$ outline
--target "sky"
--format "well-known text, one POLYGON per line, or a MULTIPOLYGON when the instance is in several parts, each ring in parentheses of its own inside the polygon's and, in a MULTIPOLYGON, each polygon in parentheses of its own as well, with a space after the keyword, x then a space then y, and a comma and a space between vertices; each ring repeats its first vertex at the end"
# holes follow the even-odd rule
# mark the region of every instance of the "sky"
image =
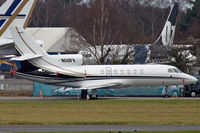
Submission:
MULTIPOLYGON (((173 5, 174 1, 178 2, 180 6, 180 10, 185 11, 189 8, 192 8, 193 5, 186 1, 189 1, 187 0, 163 0, 163 2, 160 1, 162 0, 137 0, 142 4, 146 3, 144 2, 148 3, 148 5, 154 6, 158 7, 158 4, 160 8, 167 8, 172 5, 173 5)), ((83 3, 87 3, 91 0, 83 0, 83 3)), ((192 1, 196 1, 194 0, 189 0, 192 1)))
MULTIPOLYGON (((148 3, 148 5, 154 6, 162 8, 168 8, 171 4, 172 6, 174 2, 178 2, 180 6, 180 10, 185 11, 189 8, 192 8, 193 4, 189 3, 188 0, 163 0, 161 3, 161 0, 139 0, 141 4, 146 3, 144 2, 148 3)), ((189 0, 192 1, 196 1, 194 0, 189 0)))

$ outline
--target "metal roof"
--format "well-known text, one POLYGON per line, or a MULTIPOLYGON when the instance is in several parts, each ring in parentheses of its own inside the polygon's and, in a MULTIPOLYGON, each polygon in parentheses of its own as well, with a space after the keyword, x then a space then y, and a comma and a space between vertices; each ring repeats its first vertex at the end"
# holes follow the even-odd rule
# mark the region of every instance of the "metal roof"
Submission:
POLYGON ((63 36, 65 36, 66 33, 72 29, 72 28, 69 27, 65 28, 66 27, 62 28, 63 27, 59 28, 51 28, 47 27, 41 28, 42 27, 38 28, 32 28, 28 27, 30 28, 26 28, 26 32, 27 30, 31 36, 36 40, 42 40, 44 43, 43 48, 48 51, 48 49, 49 49, 55 45, 55 43, 59 41, 63 36))

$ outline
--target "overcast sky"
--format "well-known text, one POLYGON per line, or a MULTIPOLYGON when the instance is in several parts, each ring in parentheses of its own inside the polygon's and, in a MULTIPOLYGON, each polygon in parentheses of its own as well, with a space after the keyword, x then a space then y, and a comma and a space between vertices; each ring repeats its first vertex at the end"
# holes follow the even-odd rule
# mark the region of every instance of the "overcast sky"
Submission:
MULTIPOLYGON (((196 1, 194 0, 138 0, 141 4, 145 3, 152 6, 157 6, 158 8, 158 4, 160 8, 167 8, 171 5, 173 5, 174 1, 178 2, 180 6, 180 10, 185 11, 187 10, 185 9, 192 8, 193 5, 187 1, 196 1)), ((87 3, 91 0, 83 0, 83 3, 87 3)))
MULTIPOLYGON (((162 0, 138 0, 141 2, 139 3, 144 3, 146 1, 148 3, 150 4, 148 5, 157 6, 159 5, 160 8, 166 8, 173 4, 175 1, 179 3, 180 7, 181 10, 185 10, 189 8, 192 8, 193 4, 189 3, 188 0, 163 0, 163 2, 159 2, 162 0)), ((196 1, 194 0, 189 0, 192 1, 196 1)))

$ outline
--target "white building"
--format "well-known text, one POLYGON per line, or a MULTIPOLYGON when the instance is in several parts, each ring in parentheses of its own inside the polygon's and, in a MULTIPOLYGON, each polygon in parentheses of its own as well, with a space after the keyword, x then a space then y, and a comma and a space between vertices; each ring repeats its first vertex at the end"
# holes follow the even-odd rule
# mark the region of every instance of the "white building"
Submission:
POLYGON ((78 52, 82 44, 80 40, 82 39, 86 40, 76 32, 75 29, 68 27, 66 28, 28 28, 26 29, 32 37, 40 43, 41 43, 43 48, 48 52, 61 52, 74 53, 78 52))

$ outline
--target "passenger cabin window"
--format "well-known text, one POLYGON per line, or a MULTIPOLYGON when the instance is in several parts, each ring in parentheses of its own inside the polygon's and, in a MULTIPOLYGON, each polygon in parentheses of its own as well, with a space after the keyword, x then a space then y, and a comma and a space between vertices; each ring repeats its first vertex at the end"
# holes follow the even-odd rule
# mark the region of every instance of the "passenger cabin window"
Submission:
POLYGON ((137 74, 137 70, 134 70, 134 74, 137 74))
POLYGON ((124 74, 124 70, 121 70, 120 73, 123 74, 124 74))
POLYGON ((127 70, 127 74, 130 75, 131 73, 131 71, 129 70, 127 70))
POLYGON ((117 70, 114 70, 114 74, 118 74, 117 70))
POLYGON ((168 69, 169 74, 170 73, 174 73, 173 69, 168 69))
POLYGON ((144 74, 144 70, 141 69, 140 72, 140 74, 144 74))
POLYGON ((104 70, 101 70, 101 74, 103 75, 104 74, 104 70))

